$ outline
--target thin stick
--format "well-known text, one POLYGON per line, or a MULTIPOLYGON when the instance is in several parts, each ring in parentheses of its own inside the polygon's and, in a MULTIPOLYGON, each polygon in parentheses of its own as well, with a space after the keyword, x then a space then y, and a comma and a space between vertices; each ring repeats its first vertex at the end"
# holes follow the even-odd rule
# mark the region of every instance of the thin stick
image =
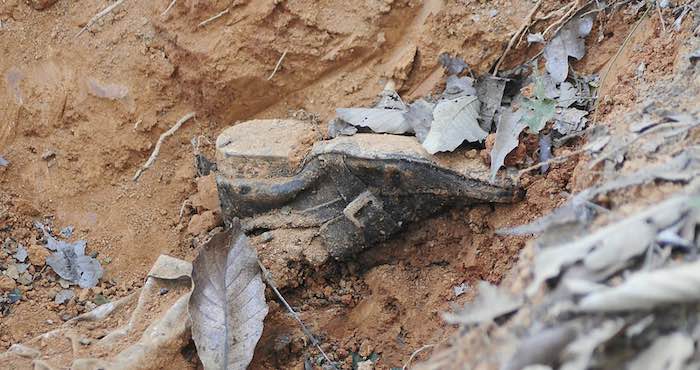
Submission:
POLYGON ((274 68, 274 69, 270 75, 267 79, 268 81, 272 79, 280 67, 282 62, 285 57, 287 53, 287 50, 285 50, 279 59, 277 63, 274 68))
POLYGON ((258 258, 258 263, 262 271, 263 278, 270 287, 281 301, 288 311, 301 327, 304 333, 318 349, 324 358, 334 369, 338 370, 334 362, 329 359, 329 358, 320 346, 319 342, 311 332, 305 325, 299 316, 294 310, 288 303, 279 291, 274 282, 271 275, 259 259, 258 258))
POLYGON ((567 23, 573 16, 573 15, 583 8, 575 5, 581 0, 575 0, 574 4, 564 16, 557 21, 553 23, 549 26, 543 31, 542 35, 545 36, 553 29, 567 23))
MULTIPOLYGON (((650 8, 648 5, 647 8, 625 39, 620 47, 612 59, 601 80, 599 86, 599 90, 603 90, 602 89, 607 78, 615 63, 639 26, 649 12, 650 8)), ((596 100, 594 108, 595 112, 594 115, 593 124, 594 126, 597 122, 599 114, 598 106, 600 101, 603 97, 599 95, 599 99, 596 100)))
POLYGON ((195 112, 190 112, 178 120, 174 126, 160 136, 153 151, 151 155, 147 161, 142 168, 138 170, 133 178, 133 180, 135 183, 144 172, 151 167, 159 155, 160 149, 163 143, 168 137, 173 135, 184 123, 191 119, 195 116, 195 112))
POLYGON ((656 7, 662 28, 663 32, 666 33, 667 31, 666 25, 662 15, 661 8, 659 5, 659 1, 658 0, 655 2, 656 6, 656 7))
POLYGON ((189 199, 187 199, 183 201, 179 214, 178 222, 182 222, 181 221, 184 215, 185 209, 185 207, 189 205, 191 206, 191 203, 189 199))
POLYGON ((119 0, 114 3, 98 13, 91 19, 88 22, 76 35, 76 39, 78 37, 85 31, 100 19, 108 14, 112 11, 118 6, 125 1, 123 0, 119 0))
POLYGON ((230 12, 230 8, 228 8, 223 11, 209 18, 198 24, 198 27, 203 27, 217 19, 229 13, 230 12))
POLYGON ((436 346, 433 344, 429 344, 423 346, 412 353, 412 354, 403 366, 401 370, 407 370, 408 367, 416 356, 421 352, 426 349, 431 348, 436 346))
POLYGON ((177 0, 172 0, 170 4, 168 6, 161 14, 161 16, 164 16, 170 11, 172 7, 176 4, 177 0))
POLYGON ((529 26, 533 17, 543 2, 543 0, 538 0, 538 1, 525 19, 523 23, 516 33, 512 36, 505 50, 499 59, 494 69, 493 76, 496 76, 498 72, 500 66, 508 53, 512 48, 521 35, 529 26))
POLYGON ((550 158, 550 159, 536 164, 532 166, 526 168, 519 171, 517 177, 520 178, 524 174, 528 172, 533 170, 538 169, 546 165, 562 162, 574 156, 578 155, 587 151, 588 149, 584 148, 572 152, 568 154, 557 157, 550 158))

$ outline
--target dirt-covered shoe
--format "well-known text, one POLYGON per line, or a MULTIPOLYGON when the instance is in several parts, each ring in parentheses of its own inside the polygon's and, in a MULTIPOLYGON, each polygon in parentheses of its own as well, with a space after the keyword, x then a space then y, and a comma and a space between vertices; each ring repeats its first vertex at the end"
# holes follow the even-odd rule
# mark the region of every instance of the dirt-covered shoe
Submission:
POLYGON ((217 181, 224 219, 240 218, 248 231, 256 234, 273 231, 287 239, 285 243, 307 244, 304 254, 317 262, 331 256, 339 259, 349 257, 361 250, 389 238, 408 225, 421 220, 447 207, 486 202, 513 202, 522 192, 504 177, 495 183, 488 182, 489 170, 479 159, 467 159, 462 152, 435 156, 428 154, 414 137, 376 134, 359 134, 316 142, 307 123, 291 120, 256 120, 239 124, 225 130, 217 139, 217 164, 220 172, 217 181))

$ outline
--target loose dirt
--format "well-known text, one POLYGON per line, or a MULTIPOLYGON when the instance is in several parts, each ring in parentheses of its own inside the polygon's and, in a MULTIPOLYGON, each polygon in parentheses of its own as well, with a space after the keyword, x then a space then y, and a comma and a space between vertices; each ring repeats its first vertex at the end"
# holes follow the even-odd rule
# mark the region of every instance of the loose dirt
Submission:
MULTIPOLYGON (((4 348, 57 327, 65 320, 89 309, 97 294, 114 301, 140 286, 150 266, 161 253, 192 260, 202 239, 220 223, 212 181, 196 179, 192 139, 197 141, 197 149, 211 158, 217 134, 233 123, 254 118, 303 118, 321 131, 336 107, 370 105, 390 78, 407 100, 435 92, 445 80, 437 57, 444 52, 462 57, 477 75, 489 72, 532 5, 528 2, 411 0, 348 1, 179 1, 163 16, 170 1, 127 1, 76 38, 79 29, 109 3, 95 0, 81 5, 61 0, 41 12, 18 0, 0 1, 0 154, 12 164, 0 170, 0 241, 11 239, 25 246, 37 246, 40 235, 33 225, 35 219, 52 224, 56 230, 70 225, 76 228, 72 238, 88 240, 88 253, 95 253, 107 271, 98 288, 76 291, 76 298, 61 306, 52 301, 60 287, 53 272, 38 265, 28 267, 36 281, 20 288, 24 296, 0 321, 0 346, 4 348), (164 144, 157 162, 136 183, 130 179, 149 156, 159 136, 190 110, 198 114, 164 144), (122 94, 112 98, 99 97, 94 86, 109 90, 109 84, 122 94), (231 12, 201 27, 197 25, 229 7, 231 12), (267 80, 282 54, 287 52, 279 70, 267 80)), ((525 223, 562 203, 565 193, 584 187, 593 176, 573 159, 554 167, 546 176, 525 176, 526 199, 518 204, 457 209, 414 226, 395 239, 358 256, 355 261, 328 265, 320 270, 303 269, 294 287, 283 292, 320 339, 325 352, 349 368, 356 354, 363 358, 378 354, 377 368, 401 367, 418 347, 444 342, 456 329, 443 323, 439 314, 474 297, 473 289, 457 297, 453 288, 483 279, 497 284, 515 262, 525 238, 494 236, 494 229, 525 223)), ((685 33, 662 33, 658 18, 650 17, 643 23, 605 81, 599 121, 612 122, 641 96, 634 76, 640 60, 646 63, 645 81, 650 83, 674 71, 672 64, 685 33)), ((315 359, 316 352, 283 307, 271 300, 271 310, 251 368, 303 368, 306 359, 315 359)), ((573 67, 581 73, 599 73, 621 45, 637 18, 618 13, 610 19, 598 20, 587 45, 589 53, 573 67)), ((523 44, 509 56, 503 67, 513 67, 530 57, 523 44)), ((197 356, 185 351, 179 363, 185 368, 197 368, 197 356)), ((555 9, 563 3, 546 0, 544 9, 555 9)))

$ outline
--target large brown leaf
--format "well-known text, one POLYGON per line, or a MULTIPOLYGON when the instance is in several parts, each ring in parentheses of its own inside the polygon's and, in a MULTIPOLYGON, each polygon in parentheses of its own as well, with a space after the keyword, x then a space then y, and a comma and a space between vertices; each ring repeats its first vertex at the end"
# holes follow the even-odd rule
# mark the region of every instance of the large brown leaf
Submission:
POLYGON ((265 288, 262 280, 255 250, 251 248, 239 225, 234 225, 231 230, 217 234, 203 247, 194 262, 192 275, 194 286, 189 304, 189 309, 192 322, 192 333, 198 353, 205 369, 245 369, 252 359, 255 347, 263 331, 263 321, 268 312, 264 294, 265 288))

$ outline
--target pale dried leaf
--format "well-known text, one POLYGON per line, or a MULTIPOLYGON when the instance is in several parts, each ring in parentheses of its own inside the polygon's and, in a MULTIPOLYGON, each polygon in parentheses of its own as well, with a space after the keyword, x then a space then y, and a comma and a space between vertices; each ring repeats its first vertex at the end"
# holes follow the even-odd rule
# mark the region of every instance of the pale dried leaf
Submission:
POLYGON ((506 84, 506 80, 500 78, 496 78, 491 76, 487 76, 481 80, 477 86, 477 95, 482 104, 480 114, 483 123, 482 126, 486 131, 490 131, 492 122, 496 111, 500 108, 506 84))
POLYGON ((351 125, 339 118, 334 118, 329 122, 328 127, 328 137, 333 138, 340 136, 350 136, 354 135, 358 131, 356 127, 351 125))
POLYGON ((419 142, 423 142, 427 136, 433 120, 433 116, 434 104, 430 103, 423 99, 418 99, 409 106, 408 110, 405 114, 405 118, 410 126, 411 126, 419 142))
POLYGON ((656 338, 650 347, 645 350, 627 365, 628 370, 680 370, 685 369, 685 364, 691 357, 695 350, 695 341, 685 333, 677 332, 672 334, 656 338))
POLYGON ((573 19, 565 26, 558 33, 545 47, 543 53, 546 60, 545 67, 556 83, 565 81, 568 74, 569 63, 567 58, 570 56, 580 60, 585 54, 585 43, 584 39, 590 32, 592 28, 593 19, 590 15, 582 18, 577 17, 573 19))
POLYGON ((578 90, 571 83, 567 82, 562 82, 559 88, 558 103, 557 103, 559 107, 567 108, 574 104, 577 100, 578 90))
POLYGON ((440 63, 446 70, 449 75, 455 75, 461 73, 464 69, 468 67, 467 63, 463 60, 457 56, 453 57, 447 53, 443 53, 437 58, 440 63))
POLYGON ((546 329, 527 337, 520 341, 518 348, 511 358, 502 369, 505 370, 519 370, 531 365, 540 364, 544 364, 554 366, 559 361, 559 353, 570 343, 576 338, 576 331, 572 325, 563 325, 557 327, 546 329))
POLYGON ((480 142, 485 139, 488 133, 481 128, 477 120, 479 113, 479 102, 476 96, 465 96, 454 99, 443 100, 438 103, 433 112, 434 119, 429 132, 425 140, 422 144, 429 153, 433 154, 437 152, 452 151, 465 141, 472 142, 480 142))
POLYGON ((193 263, 192 277, 194 286, 189 304, 189 309, 192 320, 192 335, 196 345, 198 354, 206 369, 245 369, 251 361, 257 343, 262 333, 264 319, 268 311, 268 307, 265 301, 265 287, 262 280, 255 250, 250 247, 238 223, 231 230, 217 234, 203 247, 193 263))
POLYGON ((412 128, 407 121, 404 116, 405 111, 395 109, 373 108, 338 108, 336 111, 337 116, 344 121, 354 126, 368 127, 373 131, 379 133, 403 134, 412 132, 412 128))
POLYGON ((509 110, 505 110, 501 116, 497 125, 494 145, 490 153, 491 161, 491 181, 495 180, 497 172, 504 163, 506 156, 514 149, 518 146, 519 136, 522 131, 527 125, 521 121, 524 111, 520 110, 513 112, 509 110))
POLYGON ((638 272, 632 275, 622 284, 592 293, 584 297, 580 302, 579 307, 580 311, 595 312, 611 312, 646 309, 651 309, 658 306, 676 303, 697 302, 700 298, 700 260, 692 263, 686 263, 658 270, 638 272))
POLYGON ((544 43, 545 41, 542 33, 540 32, 536 33, 529 33, 527 36, 527 42, 530 43, 544 43))
POLYGON ((565 108, 554 116, 555 120, 554 129, 563 135, 579 132, 585 127, 586 120, 584 117, 590 112, 574 108, 565 108))
POLYGON ((88 87, 88 92, 92 95, 101 98, 112 100, 117 100, 126 98, 129 90, 126 86, 115 84, 103 84, 93 79, 89 79, 87 83, 88 87))
POLYGON ((560 370, 583 370, 587 369, 591 358, 596 348, 609 340, 619 332, 624 327, 624 320, 619 319, 609 320, 604 322, 598 327, 592 330, 587 331, 584 335, 580 337, 566 347, 563 352, 562 357, 563 364, 561 365, 560 370))
POLYGON ((85 255, 85 250, 87 243, 85 240, 79 240, 75 242, 67 242, 59 240, 52 236, 46 227, 42 224, 37 222, 35 226, 42 231, 47 242, 46 247, 55 252, 46 258, 46 263, 62 278, 73 283, 77 284, 82 288, 88 288, 96 286, 104 272, 98 260, 92 257, 85 255))
POLYGON ((455 75, 447 76, 445 90, 443 94, 445 98, 449 99, 467 95, 477 95, 477 90, 473 86, 473 80, 468 77, 459 77, 455 75))
POLYGON ((10 162, 1 156, 0 157, 0 167, 7 167, 10 163, 10 162))
POLYGON ((487 322, 516 310, 524 303, 522 297, 515 297, 484 281, 480 281, 478 285, 479 293, 473 302, 467 304, 462 311, 454 313, 443 313, 443 319, 450 324, 460 324, 464 325, 477 324, 487 322))

